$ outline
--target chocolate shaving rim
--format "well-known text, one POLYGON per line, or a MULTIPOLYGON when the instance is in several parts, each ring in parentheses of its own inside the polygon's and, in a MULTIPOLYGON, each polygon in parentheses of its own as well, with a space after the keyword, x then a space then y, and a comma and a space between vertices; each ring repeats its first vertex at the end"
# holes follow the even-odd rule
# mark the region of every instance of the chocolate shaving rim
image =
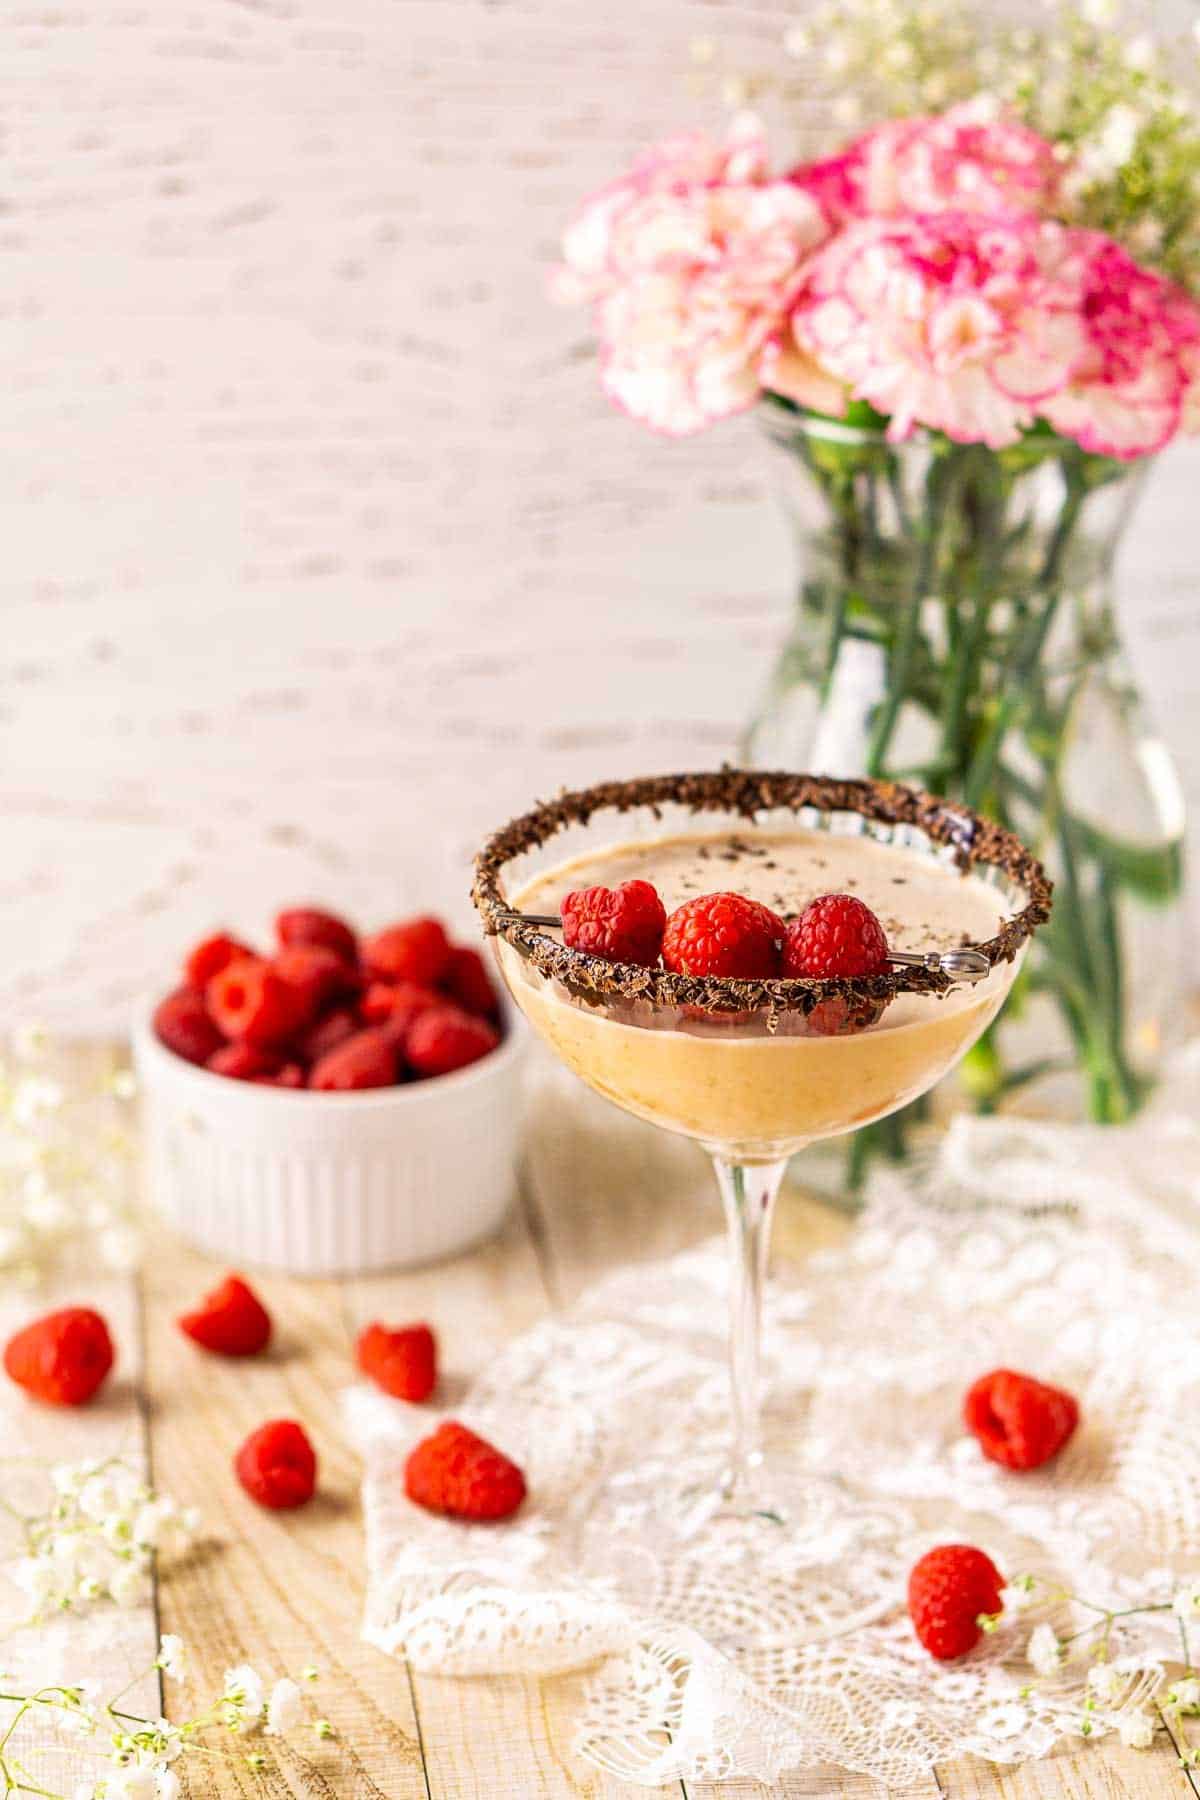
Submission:
POLYGON ((859 1001, 886 1000, 901 992, 942 995, 955 984, 943 972, 902 965, 866 978, 745 980, 726 977, 694 977, 662 969, 619 963, 568 947, 515 914, 500 890, 500 872, 515 857, 544 845, 566 826, 587 824, 598 810, 626 812, 676 803, 691 811, 722 810, 751 821, 764 809, 850 812, 880 823, 914 827, 933 843, 950 848, 962 874, 980 865, 998 869, 1027 894, 1026 904, 988 940, 968 946, 984 954, 992 968, 1011 960, 1050 914, 1052 885, 1041 863, 1009 831, 966 807, 900 783, 726 767, 710 772, 671 774, 605 782, 540 803, 493 834, 476 857, 472 897, 488 936, 500 936, 548 978, 559 981, 578 998, 594 1004, 612 997, 715 1012, 757 1010, 810 1012, 818 1003, 836 996, 859 1001))

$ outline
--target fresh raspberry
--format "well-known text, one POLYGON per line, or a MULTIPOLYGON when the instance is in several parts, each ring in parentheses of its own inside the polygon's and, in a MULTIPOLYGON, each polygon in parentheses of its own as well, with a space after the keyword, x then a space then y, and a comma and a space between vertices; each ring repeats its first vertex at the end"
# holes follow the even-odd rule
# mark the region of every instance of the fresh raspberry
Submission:
POLYGON ((685 902, 667 919, 662 948, 663 960, 668 968, 687 975, 765 979, 778 974, 778 941, 784 934, 783 921, 765 905, 735 893, 719 892, 685 902))
POLYGON ((499 1017, 499 998, 485 961, 479 951, 469 946, 454 946, 451 951, 450 959, 441 980, 442 989, 467 1012, 493 1021, 499 1017))
POLYGON ((253 1081, 263 1076, 277 1073, 280 1065, 277 1057, 269 1051, 243 1041, 226 1044, 207 1060, 205 1067, 214 1073, 238 1080, 253 1081))
POLYGON ((420 1012, 410 1025, 406 1039, 406 1051, 408 1062, 418 1075, 429 1077, 444 1075, 467 1066, 493 1051, 499 1042, 498 1032, 485 1022, 449 1005, 420 1012))
POLYGON ((319 1019, 295 1039, 295 1051, 305 1063, 313 1064, 360 1031, 361 1025, 355 1013, 348 1007, 339 1007, 319 1019))
POLYGON ((963 1544, 950 1544, 930 1550, 913 1566, 908 1583, 908 1608, 919 1641, 937 1660, 951 1660, 965 1654, 978 1642, 983 1632, 978 1617, 1000 1612, 1003 1578, 987 1555, 982 1550, 963 1544))
POLYGON ((177 1322, 182 1331, 207 1350, 229 1357, 253 1356, 265 1349, 271 1337, 272 1322, 269 1314, 255 1293, 240 1276, 230 1275, 205 1296, 197 1308, 179 1317, 177 1322))
POLYGON ((1079 1404, 1070 1393, 1008 1369, 998 1369, 978 1379, 967 1392, 963 1405, 963 1417, 968 1430, 977 1438, 986 1457, 1012 1470, 1031 1470, 1053 1458, 1069 1441, 1079 1422, 1079 1404))
POLYGON ((4 1367, 10 1378, 37 1399, 52 1405, 75 1406, 84 1404, 98 1391, 114 1364, 114 1351, 107 1325, 99 1313, 85 1307, 69 1307, 47 1314, 16 1333, 7 1343, 4 1353, 4 1367))
POLYGON ((358 947, 356 935, 350 926, 336 915, 314 908, 293 908, 281 912, 276 918, 276 933, 281 946, 310 946, 326 948, 351 965, 356 965, 358 958, 358 947))
POLYGON ((187 985, 197 990, 203 990, 211 979, 233 961, 254 956, 254 951, 238 940, 224 933, 219 933, 206 938, 193 948, 184 963, 184 977, 187 985))
POLYGON ((354 991, 354 979, 347 963, 333 951, 322 946, 300 944, 283 947, 271 961, 272 970, 297 992, 300 1015, 305 1025, 313 1021, 328 1004, 354 991))
POLYGON ((220 1030, 208 1013, 203 998, 191 988, 179 988, 160 1002, 153 1016, 153 1028, 160 1041, 175 1054, 193 1063, 205 1064, 221 1047, 225 1040, 220 1030))
POLYGON ((259 1427, 245 1439, 234 1459, 235 1472, 243 1488, 260 1505, 273 1510, 290 1510, 305 1504, 315 1492, 317 1463, 315 1452, 303 1428, 294 1420, 273 1420, 259 1427))
POLYGON ((266 1047, 282 1043, 304 1024, 304 995, 275 971, 268 962, 258 959, 244 959, 230 965, 213 978, 206 990, 206 1003, 214 1021, 226 1037, 245 1040, 257 1046, 266 1047))
POLYGON ((251 1078, 252 1084, 288 1089, 301 1089, 307 1086, 305 1070, 298 1062, 287 1062, 274 1071, 262 1073, 251 1078))
POLYGON ((837 1036, 857 1033, 878 1022, 888 1004, 887 999, 853 999, 840 995, 835 995, 817 1003, 807 1015, 805 1020, 808 1036, 837 1036))
POLYGON ((406 1055, 408 1034, 414 1021, 421 1013, 437 1008, 446 1008, 446 1000, 437 990, 410 982, 401 982, 396 984, 376 983, 369 985, 360 1003, 360 1015, 379 1030, 399 1054, 406 1055))
POLYGON ((814 899, 785 930, 781 972, 789 978, 803 977, 820 979, 864 977, 880 974, 888 968, 888 945, 884 931, 874 912, 856 897, 846 894, 827 894, 814 899))
POLYGON ((427 1399, 436 1385, 437 1371, 436 1341, 430 1327, 423 1323, 391 1330, 376 1321, 367 1326, 358 1337, 356 1351, 357 1366, 386 1393, 412 1403, 418 1403, 427 1399))
POLYGON ((508 1517, 519 1508, 527 1492, 522 1470, 501 1452, 457 1421, 444 1421, 432 1435, 419 1442, 408 1457, 404 1473, 405 1491, 410 1499, 427 1510, 470 1520, 495 1520, 508 1517))
POLYGON ((612 889, 600 885, 566 894, 561 904, 563 941, 569 947, 621 963, 650 967, 658 962, 667 914, 655 887, 643 880, 633 878, 612 889))
POLYGON ((308 1087, 322 1091, 349 1091, 390 1086, 396 1082, 398 1072, 396 1051, 379 1030, 361 1030, 326 1054, 316 1063, 309 1074, 308 1087))
POLYGON ((391 926, 367 941, 363 947, 363 956, 368 972, 374 979, 393 982, 408 981, 427 986, 437 986, 449 965, 451 948, 444 929, 439 921, 431 917, 419 917, 391 926))

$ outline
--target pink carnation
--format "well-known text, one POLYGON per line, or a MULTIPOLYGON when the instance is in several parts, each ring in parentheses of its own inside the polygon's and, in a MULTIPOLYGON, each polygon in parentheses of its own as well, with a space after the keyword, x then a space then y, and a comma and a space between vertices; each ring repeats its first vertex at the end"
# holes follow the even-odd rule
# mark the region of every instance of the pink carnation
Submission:
POLYGON ((1064 234, 1062 272, 1076 287, 1083 342, 1064 389, 1048 398, 1040 411, 1055 428, 1093 452, 1127 460, 1162 448, 1180 429, 1200 424, 1196 379, 1200 374, 1200 310, 1180 288, 1136 263, 1120 246, 1099 231, 1073 230, 1064 234))
POLYGON ((1062 393, 1081 350, 1082 334, 1072 287, 1058 272, 1063 228, 1021 214, 985 220, 975 213, 947 211, 914 217, 867 218, 849 224, 811 260, 791 323, 798 350, 890 418, 888 437, 902 439, 919 423, 958 440, 1002 447, 1016 441, 1049 396, 1062 393))
MULTIPOLYGON (((801 357, 780 345, 806 257, 828 235, 824 214, 795 184, 766 180, 766 152, 761 133, 743 124, 725 146, 714 147, 697 138, 677 141, 644 157, 630 174, 588 203, 565 239, 566 262, 555 283, 559 298, 589 298, 596 303, 604 386, 611 397, 634 417, 672 436, 689 433, 754 403, 772 366, 787 364, 779 379, 803 384, 801 357)), ((814 378, 811 395, 830 393, 830 384, 814 378)))
POLYGON ((1000 111, 990 96, 980 96, 937 115, 891 120, 869 131, 836 156, 799 168, 790 177, 815 197, 835 224, 862 214, 926 213, 944 210, 980 212, 1050 211, 1057 195, 1063 169, 1050 142, 1000 111))

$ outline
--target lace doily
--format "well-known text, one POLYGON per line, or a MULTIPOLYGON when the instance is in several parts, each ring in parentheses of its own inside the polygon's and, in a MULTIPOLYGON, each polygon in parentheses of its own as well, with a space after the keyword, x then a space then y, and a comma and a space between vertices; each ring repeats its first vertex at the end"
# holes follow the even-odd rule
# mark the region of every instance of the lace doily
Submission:
MULTIPOLYGON (((467 1528, 423 1514, 403 1498, 401 1464, 430 1417, 361 1389, 347 1397, 352 1427, 366 1457, 367 1637, 422 1669, 456 1674, 551 1673, 602 1661, 591 1681, 577 1743, 582 1755, 629 1780, 775 1778, 790 1767, 831 1761, 900 1784, 947 1757, 972 1751, 1005 1763, 1041 1755, 1083 1722, 1078 1674, 1035 1684, 1023 1655, 1032 1616, 1014 1618, 960 1663, 936 1665, 915 1642, 902 1601, 907 1570, 926 1547, 960 1538, 982 1545, 1008 1575, 1034 1569, 1105 1607, 1152 1599, 1200 1565, 1200 1460, 1193 1441, 1200 1375, 1195 1345, 1200 1208, 1200 1135, 1193 1126, 1200 1057, 1180 1063, 1169 1095, 1138 1125, 1105 1133, 1024 1122, 958 1120, 920 1200, 893 1177, 877 1186, 865 1217, 844 1248, 817 1256, 773 1286, 769 1301, 768 1451, 788 1471, 793 1507, 788 1528, 712 1526, 684 1535, 664 1497, 712 1477, 728 1428, 722 1243, 608 1278, 567 1317, 545 1321, 505 1351, 456 1414, 510 1451, 528 1471, 532 1499, 509 1526, 467 1528), (960 1397, 973 1377, 999 1363, 1040 1373, 1079 1396, 1084 1422, 1066 1451, 1044 1470, 1017 1476, 987 1462, 959 1424, 960 1397)), ((1135 1621, 1112 1648, 1150 1659, 1179 1654, 1167 1623, 1135 1621)), ((1153 1685, 1152 1671, 1123 1702, 1137 1705, 1153 1685)))

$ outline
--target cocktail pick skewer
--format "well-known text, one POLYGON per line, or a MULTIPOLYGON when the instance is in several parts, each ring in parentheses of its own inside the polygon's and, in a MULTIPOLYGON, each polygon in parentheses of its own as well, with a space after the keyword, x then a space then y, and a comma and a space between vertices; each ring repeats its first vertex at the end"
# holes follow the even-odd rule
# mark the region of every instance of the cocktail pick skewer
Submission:
MULTIPOLYGON (((974 983, 986 978, 991 970, 991 963, 983 952, 967 946, 945 951, 914 952, 889 950, 888 960, 893 964, 922 968, 932 973, 940 973, 954 981, 974 983)), ((557 915, 522 913, 512 909, 509 916, 526 924, 541 928, 561 929, 561 918, 557 915)))

